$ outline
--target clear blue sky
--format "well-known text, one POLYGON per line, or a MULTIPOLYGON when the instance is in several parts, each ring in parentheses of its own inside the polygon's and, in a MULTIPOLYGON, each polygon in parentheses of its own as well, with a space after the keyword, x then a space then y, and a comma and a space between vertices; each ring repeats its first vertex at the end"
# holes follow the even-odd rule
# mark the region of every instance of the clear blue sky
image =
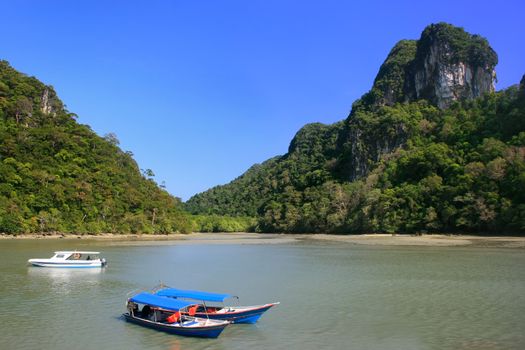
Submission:
POLYGON ((133 152, 141 168, 153 170, 159 183, 164 182, 171 193, 186 200, 193 194, 232 180, 252 165, 286 152, 293 135, 307 122, 333 123, 346 117, 353 102, 369 89, 379 68, 392 46, 400 39, 417 39, 425 26, 431 23, 445 21, 486 37, 499 56, 497 89, 517 83, 525 72, 525 1, 364 1, 360 4, 356 1, 259 0, 219 1, 54 1, 0 1, 2 39, 0 46, 0 58, 7 60, 17 69, 54 86, 69 110, 79 115, 79 122, 90 125, 100 136, 113 131, 117 135, 124 150, 133 152))

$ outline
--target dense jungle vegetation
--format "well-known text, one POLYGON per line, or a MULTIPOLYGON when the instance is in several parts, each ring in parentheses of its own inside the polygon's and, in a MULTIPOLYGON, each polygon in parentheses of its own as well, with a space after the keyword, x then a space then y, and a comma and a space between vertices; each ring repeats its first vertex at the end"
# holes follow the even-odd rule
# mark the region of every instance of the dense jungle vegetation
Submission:
POLYGON ((113 133, 100 138, 88 126, 77 123, 76 115, 66 110, 53 89, 34 78, 18 72, 5 61, 0 61, 0 232, 11 234, 38 232, 95 233, 158 233, 189 232, 194 230, 211 231, 242 231, 254 226, 249 219, 206 216, 192 217, 185 212, 179 199, 172 196, 155 183, 151 169, 141 170, 130 154, 118 148, 119 141, 113 133))
POLYGON ((490 81, 498 58, 484 37, 467 33, 461 28, 444 23, 427 26, 419 40, 402 40, 394 47, 381 67, 371 90, 353 104, 352 111, 347 119, 333 125, 311 124, 302 128, 291 142, 288 153, 255 166, 227 185, 215 187, 191 198, 185 205, 191 213, 258 217, 256 230, 264 232, 336 232, 340 233, 393 232, 415 233, 428 232, 489 232, 496 234, 525 232, 525 86, 525 78, 517 85, 500 92, 488 92, 476 98, 471 98, 472 91, 470 83, 453 86, 450 91, 464 97, 439 109, 436 102, 442 97, 435 92, 448 87, 438 86, 444 82, 432 75, 439 71, 460 72, 460 67, 474 71, 482 78, 474 84, 490 81), (418 84, 429 84, 417 92, 418 84))
POLYGON ((402 40, 394 47, 381 67, 371 90, 354 103, 348 119, 331 125, 316 123, 303 126, 291 142, 287 153, 256 165, 227 185, 215 187, 193 197, 186 204, 171 195, 155 182, 153 171, 140 169, 130 152, 121 151, 116 135, 110 134, 100 137, 87 126, 77 123, 75 114, 67 111, 53 89, 34 78, 18 72, 5 61, 0 61, 0 233, 62 232, 94 234, 103 232, 114 233, 230 232, 237 231, 365 233, 369 232, 406 233, 441 232, 508 234, 525 232, 525 75, 520 84, 498 92, 489 91, 474 99, 467 83, 450 90, 464 97, 437 107, 440 96, 433 87, 440 82, 428 68, 429 62, 443 64, 439 69, 457 69, 461 64, 479 77, 479 87, 490 80, 498 58, 485 39, 443 22, 426 28, 419 40, 402 40), (414 87, 426 82, 431 85, 419 91, 414 87))
POLYGON ((368 176, 354 182, 346 181, 334 170, 337 159, 333 158, 337 143, 336 137, 343 127, 340 123, 329 126, 317 124, 309 125, 300 131, 292 143, 288 154, 254 167, 228 185, 214 188, 191 199, 187 205, 190 211, 222 215, 246 215, 259 217, 258 230, 265 231, 309 232, 408 232, 525 231, 525 92, 523 88, 515 87, 471 101, 458 102, 446 110, 440 110, 423 101, 380 108, 377 112, 360 112, 351 117, 358 120, 364 133, 383 133, 396 132, 397 126, 402 125, 409 135, 406 146, 382 158, 368 176))

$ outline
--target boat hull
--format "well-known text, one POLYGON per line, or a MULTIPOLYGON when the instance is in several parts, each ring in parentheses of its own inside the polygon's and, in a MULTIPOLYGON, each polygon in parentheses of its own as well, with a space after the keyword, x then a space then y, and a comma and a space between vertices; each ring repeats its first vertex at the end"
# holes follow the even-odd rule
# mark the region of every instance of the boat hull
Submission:
POLYGON ((65 268, 100 268, 105 265, 100 261, 73 262, 70 263, 62 261, 50 261, 34 259, 31 259, 28 261, 32 266, 39 267, 65 268))
POLYGON ((261 316, 268 310, 272 307, 278 304, 278 303, 265 304, 267 305, 258 306, 245 310, 233 312, 217 313, 207 313, 209 314, 198 312, 194 315, 197 317, 206 318, 221 320, 226 320, 239 324, 239 323, 252 324, 256 323, 261 316))
POLYGON ((228 324, 228 323, 213 326, 199 327, 177 327, 172 325, 155 322, 132 316, 126 313, 123 315, 128 322, 136 324, 153 329, 165 332, 182 336, 196 337, 207 338, 217 338, 228 324))

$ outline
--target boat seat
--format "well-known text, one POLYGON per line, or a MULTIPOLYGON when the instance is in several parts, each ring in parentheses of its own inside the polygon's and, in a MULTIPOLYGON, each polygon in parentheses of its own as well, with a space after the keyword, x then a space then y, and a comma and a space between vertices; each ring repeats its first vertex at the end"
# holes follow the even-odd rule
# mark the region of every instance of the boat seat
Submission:
POLYGON ((151 307, 149 305, 145 305, 142 309, 141 313, 142 317, 142 318, 146 318, 150 315, 151 311, 151 307))

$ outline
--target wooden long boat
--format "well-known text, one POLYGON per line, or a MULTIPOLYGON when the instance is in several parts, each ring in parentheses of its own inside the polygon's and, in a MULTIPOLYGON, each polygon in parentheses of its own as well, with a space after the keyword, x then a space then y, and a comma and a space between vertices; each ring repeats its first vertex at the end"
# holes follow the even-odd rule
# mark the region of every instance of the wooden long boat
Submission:
POLYGON ((189 309, 189 314, 198 317, 206 317, 217 320, 227 320, 233 323, 256 323, 265 312, 274 306, 281 304, 277 302, 261 305, 247 306, 224 306, 225 300, 238 297, 228 294, 222 294, 191 290, 186 290, 171 288, 163 288, 156 291, 155 295, 172 298, 176 300, 190 300, 198 303, 198 307, 189 309))
POLYGON ((188 308, 196 306, 196 303, 156 295, 148 293, 140 293, 128 299, 127 304, 128 312, 123 314, 126 321, 157 330, 183 336, 214 338, 218 337, 225 328, 231 323, 226 320, 217 320, 206 318, 202 318, 188 315, 188 308))

